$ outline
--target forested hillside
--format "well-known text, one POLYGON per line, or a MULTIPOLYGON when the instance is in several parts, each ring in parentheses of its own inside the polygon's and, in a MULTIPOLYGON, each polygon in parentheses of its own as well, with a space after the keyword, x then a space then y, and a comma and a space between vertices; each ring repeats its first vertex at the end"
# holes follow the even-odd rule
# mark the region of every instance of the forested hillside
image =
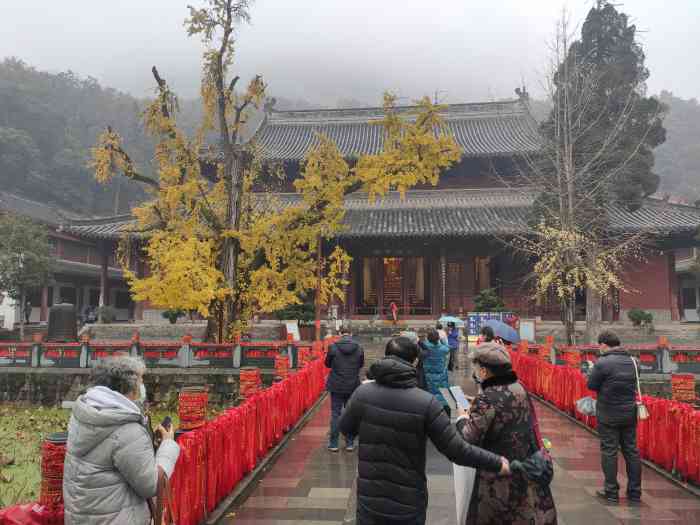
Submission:
POLYGON ((673 96, 671 92, 663 91, 660 96, 661 100, 668 106, 668 113, 665 119, 665 126, 667 130, 667 141, 655 150, 655 169, 661 177, 660 191, 685 198, 691 203, 700 198, 700 105, 696 99, 686 100, 673 96))
POLYGON ((61 207, 87 214, 108 214, 125 211, 142 195, 138 187, 116 181, 106 186, 97 185, 87 165, 90 147, 94 144, 98 133, 108 124, 120 132, 128 149, 143 169, 147 170, 153 145, 145 138, 139 118, 142 103, 133 97, 102 86, 93 78, 80 78, 70 72, 54 74, 37 71, 19 60, 10 58, 0 63, 0 181, 3 190, 19 193, 36 200, 53 203, 61 207))

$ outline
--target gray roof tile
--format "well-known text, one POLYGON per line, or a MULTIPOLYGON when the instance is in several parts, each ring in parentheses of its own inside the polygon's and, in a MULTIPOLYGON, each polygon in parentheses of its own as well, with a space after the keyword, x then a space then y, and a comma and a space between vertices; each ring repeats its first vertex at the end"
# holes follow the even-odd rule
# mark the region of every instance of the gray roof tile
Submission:
MULTIPOLYGON (((337 235, 341 238, 411 237, 475 237, 522 232, 530 216, 533 196, 521 190, 495 189, 452 189, 448 190, 415 190, 407 192, 404 199, 396 192, 391 192, 382 199, 370 202, 365 194, 357 193, 347 196, 345 207, 344 230, 337 235)), ((631 212, 619 207, 610 207, 611 229, 633 232, 642 231, 658 235, 679 234, 693 234, 700 226, 700 209, 668 203, 648 198, 639 210, 631 212)), ((127 216, 96 220, 73 221, 68 230, 76 234, 100 238, 117 238, 135 226, 133 219, 127 216)), ((260 205, 266 207, 284 208, 298 202, 301 197, 297 194, 266 194, 264 201, 261 194, 260 205)))
MULTIPOLYGON (((383 110, 379 108, 364 109, 283 111, 270 113, 253 138, 266 160, 287 161, 298 161, 304 158, 308 150, 317 140, 316 134, 325 134, 336 143, 344 157, 352 158, 380 152, 383 144, 383 128, 376 123, 383 117, 383 110)), ((507 101, 503 102, 447 105, 443 114, 447 127, 462 150, 465 157, 475 157, 507 155, 537 151, 541 145, 536 124, 521 101, 507 101)), ((401 107, 398 112, 410 114, 415 113, 415 107, 401 107)))
POLYGON ((0 192, 0 210, 2 211, 20 215, 51 226, 57 226, 72 218, 77 217, 77 214, 60 209, 50 204, 37 202, 16 194, 5 192, 0 192))

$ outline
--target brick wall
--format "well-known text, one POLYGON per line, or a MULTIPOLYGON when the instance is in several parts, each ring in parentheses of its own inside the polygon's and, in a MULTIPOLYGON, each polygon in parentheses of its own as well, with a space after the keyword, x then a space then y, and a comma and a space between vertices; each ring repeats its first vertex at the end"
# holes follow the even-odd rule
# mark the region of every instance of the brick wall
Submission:
POLYGON ((656 321, 663 321, 678 320, 678 315, 676 281, 674 270, 675 261, 672 251, 647 255, 646 261, 632 265, 625 273, 624 281, 629 291, 620 293, 621 320, 627 320, 626 312, 632 309, 637 308, 652 312, 656 321))

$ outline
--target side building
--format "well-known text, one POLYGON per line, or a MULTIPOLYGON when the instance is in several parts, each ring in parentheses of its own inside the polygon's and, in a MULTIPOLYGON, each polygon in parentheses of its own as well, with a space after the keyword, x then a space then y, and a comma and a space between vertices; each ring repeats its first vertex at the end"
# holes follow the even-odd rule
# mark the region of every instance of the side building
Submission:
MULTIPOLYGON (((98 223, 105 219, 82 218, 71 212, 43 203, 36 202, 25 197, 6 192, 0 192, 0 213, 10 213, 26 217, 46 226, 49 234, 50 249, 55 259, 53 275, 48 286, 31 289, 28 298, 31 308, 29 315, 29 323, 42 323, 48 321, 48 309, 55 303, 62 301, 75 304, 79 313, 85 312, 86 307, 97 308, 100 304, 112 306, 115 310, 116 320, 123 321, 133 319, 138 307, 132 300, 116 255, 117 239, 102 239, 72 232, 71 224, 98 223)), ((13 300, 3 295, 0 311, 3 329, 11 330, 19 322, 20 308, 13 300)), ((129 216, 117 216, 108 221, 125 222, 129 216)))

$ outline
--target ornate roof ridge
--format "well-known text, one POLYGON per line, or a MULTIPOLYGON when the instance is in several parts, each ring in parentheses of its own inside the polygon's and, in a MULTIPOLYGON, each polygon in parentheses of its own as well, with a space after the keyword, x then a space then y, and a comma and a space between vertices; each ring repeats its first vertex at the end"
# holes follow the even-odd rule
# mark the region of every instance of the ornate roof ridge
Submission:
POLYGON ((71 226, 98 225, 109 224, 117 222, 130 222, 136 219, 135 218, 132 213, 123 213, 125 214, 120 214, 108 216, 104 216, 89 218, 79 218, 71 219, 67 225, 71 226))
MULTIPOLYGON (((383 107, 371 107, 369 108, 317 109, 297 110, 272 110, 267 116, 267 124, 292 124, 333 123, 337 122, 365 124, 369 121, 382 119, 385 114, 383 107)), ((520 99, 509 99, 504 101, 442 104, 445 108, 441 113, 445 120, 472 118, 502 117, 510 115, 517 116, 523 116, 529 112, 520 99)), ((412 113, 418 110, 419 106, 415 105, 399 106, 395 109, 400 114, 412 113)))
POLYGON ((52 226, 56 226, 64 221, 82 218, 77 212, 73 212, 62 208, 54 204, 32 199, 21 194, 6 190, 0 190, 0 209, 9 210, 17 214, 26 216, 38 221, 43 222, 52 226), (18 209, 13 205, 12 200, 16 203, 20 203, 26 206, 24 209, 18 209))

